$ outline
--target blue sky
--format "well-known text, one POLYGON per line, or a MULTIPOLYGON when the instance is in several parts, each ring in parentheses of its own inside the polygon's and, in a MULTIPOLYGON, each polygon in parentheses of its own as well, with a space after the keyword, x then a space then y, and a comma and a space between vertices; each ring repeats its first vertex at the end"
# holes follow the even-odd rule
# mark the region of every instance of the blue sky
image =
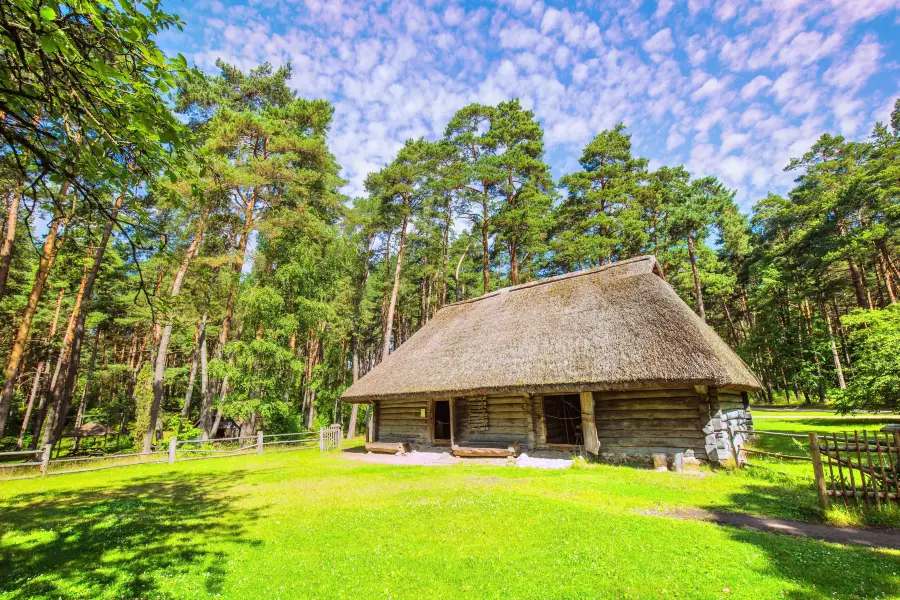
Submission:
POLYGON ((512 0, 495 3, 325 0, 165 1, 165 9, 179 14, 186 23, 184 33, 168 32, 159 39, 165 52, 181 52, 200 68, 212 71, 218 57, 248 69, 265 60, 278 65, 290 60, 295 70, 291 84, 303 96, 329 99, 336 109, 329 142, 348 182, 345 193, 360 194, 365 176, 391 160, 406 138, 423 136, 436 140, 455 111, 470 102, 494 103, 518 96, 544 125, 547 158, 556 176, 576 169, 582 146, 600 131, 623 121, 632 135, 635 152, 651 159, 651 166, 684 164, 696 175, 716 175, 737 192, 737 199, 745 209, 769 191, 786 192, 793 176, 782 171, 790 157, 801 155, 825 130, 859 140, 867 137, 875 120, 887 121, 894 99, 900 95, 900 0, 769 0, 745 2, 718 0, 577 1, 570 3, 512 0))

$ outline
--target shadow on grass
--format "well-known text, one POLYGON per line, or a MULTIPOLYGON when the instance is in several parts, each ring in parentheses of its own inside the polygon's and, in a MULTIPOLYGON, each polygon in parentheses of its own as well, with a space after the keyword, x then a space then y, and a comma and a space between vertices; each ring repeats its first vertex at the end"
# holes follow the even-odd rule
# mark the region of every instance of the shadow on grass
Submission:
MULTIPOLYGON (((727 525, 723 528, 733 540, 755 546, 766 555, 767 566, 763 573, 790 581, 799 589, 784 591, 784 597, 802 600, 826 597, 843 597, 858 598, 893 597, 900 585, 900 556, 897 552, 852 545, 843 545, 790 535, 768 533, 727 525)), ((764 483, 746 486, 742 491, 729 494, 726 506, 719 505, 704 507, 711 511, 727 510, 758 515, 773 515, 810 522, 821 521, 814 492, 802 486, 789 484, 786 479, 780 482, 764 483)))
MULTIPOLYGON (((827 597, 873 598, 893 596, 900 585, 900 556, 897 552, 830 543, 796 536, 767 533, 726 525, 727 534, 736 541, 755 546, 766 555, 765 574, 791 581, 798 589, 784 591, 785 597, 800 600, 827 597)), ((740 490, 728 494, 725 504, 704 507, 711 512, 726 510, 754 515, 768 515, 808 522, 822 522, 814 487, 775 473, 770 473, 759 482, 745 486, 740 490)), ((761 474, 755 473, 754 478, 760 478, 761 474)))
POLYGON ((728 527, 730 537, 736 541, 755 546, 766 555, 768 564, 763 572, 793 582, 799 589, 785 591, 785 597, 800 600, 828 597, 873 598, 894 597, 900 584, 900 557, 896 553, 856 546, 831 544, 815 540, 728 527))
POLYGON ((239 471, 224 475, 194 474, 183 473, 139 479, 114 489, 71 490, 23 494, 0 501, 0 596, 11 598, 45 598, 110 596, 128 598, 152 597, 157 598, 183 597, 184 593, 173 593, 161 588, 163 581, 191 579, 204 581, 197 590, 212 594, 222 591, 225 553, 214 549, 225 543, 257 543, 248 537, 252 524, 258 517, 258 510, 240 509, 240 518, 229 518, 237 498, 226 491, 243 477, 239 471))

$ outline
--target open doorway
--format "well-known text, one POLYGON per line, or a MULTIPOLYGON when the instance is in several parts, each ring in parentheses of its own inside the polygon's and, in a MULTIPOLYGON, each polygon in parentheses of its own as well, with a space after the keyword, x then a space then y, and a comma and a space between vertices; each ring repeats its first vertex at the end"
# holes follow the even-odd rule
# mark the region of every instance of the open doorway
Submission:
POLYGON ((545 396, 543 400, 544 416, 546 432, 546 444, 584 445, 583 439, 581 418, 580 395, 576 394, 545 396))
POLYGON ((450 412, 449 401, 434 401, 434 441, 445 441, 449 442, 451 437, 450 420, 450 412))

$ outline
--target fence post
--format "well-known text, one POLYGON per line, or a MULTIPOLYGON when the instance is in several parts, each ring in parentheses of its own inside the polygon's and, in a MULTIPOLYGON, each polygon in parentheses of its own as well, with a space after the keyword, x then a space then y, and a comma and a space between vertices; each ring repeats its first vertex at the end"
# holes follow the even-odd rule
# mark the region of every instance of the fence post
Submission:
POLYGON ((829 501, 822 462, 818 437, 815 432, 809 432, 810 447, 816 487, 822 509, 829 509, 829 501))
POLYGON ((40 466, 41 477, 46 477, 48 474, 49 464, 53 448, 53 444, 47 444, 44 445, 41 456, 41 468, 40 466))
POLYGON ((264 434, 262 430, 260 430, 257 434, 257 453, 259 454, 263 454, 263 447, 264 443, 263 438, 264 438, 264 434))
POLYGON ((176 453, 177 438, 178 437, 174 436, 169 439, 168 450, 168 463, 172 465, 175 461, 176 453))
POLYGON ((343 438, 343 427, 339 424, 335 426, 336 444, 336 448, 339 449, 341 448, 341 442, 343 438))
POLYGON ((320 428, 319 433, 319 441, 320 451, 324 453, 325 447, 325 430, 324 428, 320 428))

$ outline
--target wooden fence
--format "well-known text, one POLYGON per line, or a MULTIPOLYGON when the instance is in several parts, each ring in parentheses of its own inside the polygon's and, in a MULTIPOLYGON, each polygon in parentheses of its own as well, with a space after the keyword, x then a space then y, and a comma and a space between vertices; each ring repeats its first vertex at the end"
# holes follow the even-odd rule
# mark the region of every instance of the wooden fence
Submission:
POLYGON ((765 456, 781 460, 807 461, 812 463, 813 475, 821 506, 828 509, 833 499, 839 499, 847 507, 851 502, 869 507, 881 508, 884 503, 900 502, 900 432, 880 432, 860 431, 824 434, 810 432, 804 435, 791 433, 741 430, 722 430, 730 432, 732 448, 738 466, 748 465, 747 454, 765 456), (809 443, 810 456, 775 453, 736 445, 732 433, 743 433, 752 436, 766 435, 799 439, 809 443))
POLYGON ((47 444, 42 450, 0 453, 0 459, 22 457, 24 462, 0 462, 0 481, 41 477, 71 473, 93 471, 139 464, 172 463, 184 461, 277 451, 318 448, 323 453, 341 448, 342 430, 341 425, 332 425, 314 432, 266 435, 262 432, 249 436, 203 440, 179 440, 175 437, 169 438, 166 449, 156 449, 149 453, 138 453, 75 457, 52 459, 53 445, 47 444), (5 477, 4 473, 13 470, 28 473, 24 475, 5 477))
POLYGON ((844 505, 849 505, 848 500, 869 507, 881 508, 883 503, 900 501, 900 432, 864 432, 852 431, 852 439, 848 432, 819 435, 813 432, 809 433, 810 446, 816 486, 822 508, 827 508, 833 498, 839 498, 844 505))

